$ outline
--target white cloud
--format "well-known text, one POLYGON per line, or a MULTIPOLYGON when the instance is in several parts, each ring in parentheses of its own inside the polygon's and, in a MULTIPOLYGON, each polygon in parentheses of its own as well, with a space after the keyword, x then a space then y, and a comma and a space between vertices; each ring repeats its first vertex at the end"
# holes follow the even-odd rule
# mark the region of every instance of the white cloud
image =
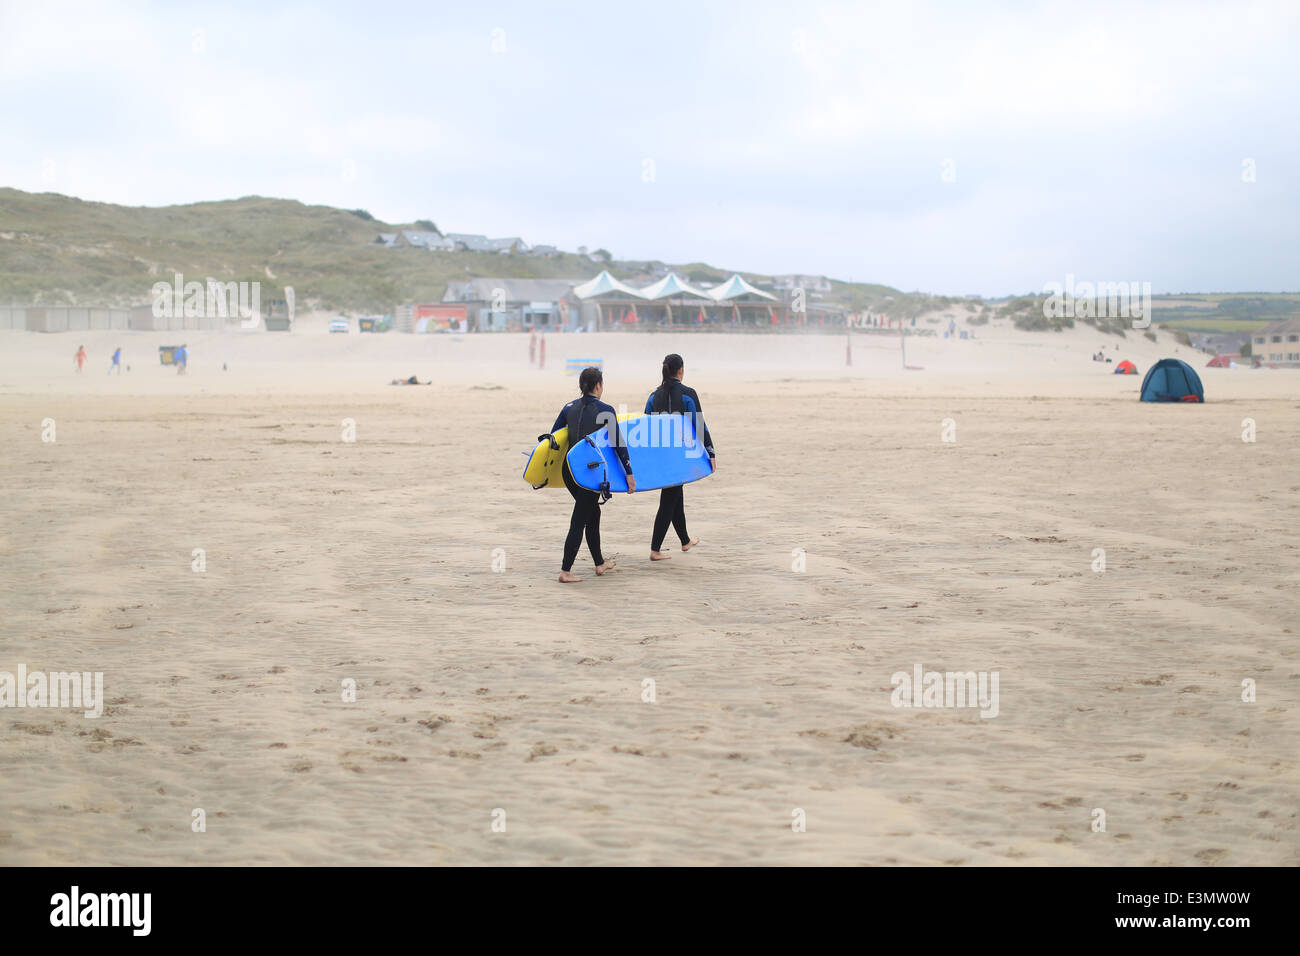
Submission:
POLYGON ((1147 257, 1155 270, 1240 276, 1280 285, 1297 249, 1300 88, 1294 51, 1300 47, 1300 6, 1292 2, 1059 5, 872 4, 750 5, 743 14, 670 0, 654 8, 560 9, 508 2, 485 17, 474 8, 435 11, 423 4, 331 8, 148 4, 106 6, 56 3, 0 6, 0 116, 5 118, 0 184, 119 202, 159 204, 263 194, 367 209, 392 221, 431 216, 444 228, 610 248, 618 253, 777 271, 830 272, 910 287, 991 292, 1029 289, 1067 260, 1079 268, 1122 269, 1147 257), (1261 178, 1246 214, 1233 172, 1243 156, 1257 159, 1261 178), (1050 212, 1104 220, 1110 230, 1050 225, 1050 212), (1123 211, 1136 209, 1155 226, 1124 229, 1123 211), (1259 235, 1279 236, 1267 257, 1248 252, 1259 235), (940 182, 940 163, 955 159, 957 183, 940 182), (656 160, 657 182, 640 182, 644 157, 656 160), (490 51, 495 27, 505 29, 507 53, 490 51), (54 185, 42 181, 47 160, 58 168, 54 185))

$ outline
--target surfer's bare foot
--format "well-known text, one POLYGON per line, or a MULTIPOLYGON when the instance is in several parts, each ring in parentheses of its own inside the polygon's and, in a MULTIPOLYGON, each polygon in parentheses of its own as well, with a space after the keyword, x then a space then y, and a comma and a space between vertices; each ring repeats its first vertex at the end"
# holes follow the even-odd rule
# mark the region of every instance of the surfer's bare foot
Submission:
POLYGON ((567 571, 561 571, 558 579, 559 583, 580 583, 583 579, 567 571))
POLYGON ((608 560, 602 564, 595 567, 595 573, 600 576, 617 567, 615 560, 608 560))
POLYGON ((670 556, 658 551, 652 551, 650 554, 650 560, 654 561, 669 560, 670 556))
POLYGON ((689 551, 700 543, 700 539, 693 539, 688 542, 681 545, 681 550, 684 552, 689 551))

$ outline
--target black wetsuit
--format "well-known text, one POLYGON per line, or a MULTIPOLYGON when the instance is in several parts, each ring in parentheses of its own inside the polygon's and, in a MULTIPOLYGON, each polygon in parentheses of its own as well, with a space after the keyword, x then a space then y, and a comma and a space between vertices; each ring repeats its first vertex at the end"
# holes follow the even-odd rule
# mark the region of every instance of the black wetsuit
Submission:
MULTIPOLYGON (((563 481, 575 500, 569 530, 564 546, 562 570, 571 571, 585 532, 586 539, 594 564, 598 566, 604 563, 600 539, 600 494, 577 485, 573 478, 566 459, 562 468, 563 481)), ((616 423, 616 414, 613 407, 588 394, 567 404, 560 412, 552 429, 552 434, 565 427, 569 428, 568 447, 572 448, 576 442, 597 431, 606 424, 612 424, 611 442, 627 474, 631 476, 632 470, 621 428, 616 423)))
MULTIPOLYGON (((649 396, 646 405, 646 414, 672 412, 685 413, 692 416, 697 435, 702 434, 705 449, 711 461, 716 457, 712 439, 702 413, 702 408, 698 395, 694 389, 685 386, 675 379, 668 379, 649 396)), ((651 551, 656 552, 660 550, 670 523, 684 546, 690 542, 684 511, 684 491, 681 485, 662 489, 660 501, 653 527, 651 551)))

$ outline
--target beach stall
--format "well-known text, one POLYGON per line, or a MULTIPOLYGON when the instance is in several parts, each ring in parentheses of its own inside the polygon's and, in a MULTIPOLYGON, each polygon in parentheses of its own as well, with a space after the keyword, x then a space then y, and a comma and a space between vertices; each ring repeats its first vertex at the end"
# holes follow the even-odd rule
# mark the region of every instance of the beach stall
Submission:
POLYGON ((683 280, 673 272, 669 272, 664 278, 641 290, 642 296, 664 310, 664 324, 673 325, 675 321, 673 306, 676 304, 678 317, 689 315, 694 320, 703 314, 702 310, 708 306, 716 303, 709 293, 683 280))
POLYGON ((774 325, 778 323, 778 316, 773 304, 779 302, 776 296, 757 288, 738 274, 733 274, 729 279, 712 289, 708 290, 708 294, 721 306, 729 307, 731 321, 737 326, 747 324, 756 325, 774 325))
POLYGON ((646 297, 638 290, 611 276, 607 270, 603 270, 596 277, 574 288, 573 293, 582 304, 582 311, 595 309, 594 322, 596 330, 605 330, 607 322, 615 323, 621 320, 625 323, 635 323, 637 319, 637 304, 646 302, 646 297))

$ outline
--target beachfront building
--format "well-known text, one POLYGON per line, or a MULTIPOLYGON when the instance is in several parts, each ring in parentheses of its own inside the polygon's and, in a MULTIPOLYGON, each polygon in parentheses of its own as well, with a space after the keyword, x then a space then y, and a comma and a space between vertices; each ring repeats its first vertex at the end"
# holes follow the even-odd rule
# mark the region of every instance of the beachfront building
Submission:
POLYGON ((753 326, 791 324, 791 315, 787 313, 781 301, 774 295, 758 288, 738 274, 733 274, 728 280, 709 290, 709 294, 723 310, 723 320, 735 327, 748 325, 753 326))
POLYGON ((602 330, 634 325, 640 320, 637 306, 645 304, 646 298, 642 292, 616 279, 607 271, 603 271, 594 278, 574 288, 573 293, 582 304, 584 310, 595 309, 595 330, 602 330))
POLYGON ((695 285, 670 272, 660 279, 640 288, 616 280, 606 271, 574 291, 580 299, 598 304, 597 329, 613 329, 629 327, 664 326, 701 329, 734 328, 770 328, 780 326, 845 325, 845 309, 824 303, 803 312, 794 312, 793 301, 785 301, 737 274, 711 288, 695 285), (809 312, 815 312, 813 323, 809 322, 809 312))
POLYGON ((170 320, 156 320, 162 324, 155 325, 151 305, 132 308, 94 307, 33 307, 0 308, 0 329, 41 332, 85 331, 169 328, 221 328, 220 323, 207 320, 190 319, 193 324, 187 326, 183 317, 174 320, 178 323, 174 327, 166 323, 170 320))
MULTIPOLYGON (((667 327, 682 329, 769 329, 783 327, 846 328, 849 323, 849 309, 827 302, 807 303, 797 312, 795 297, 781 298, 736 274, 711 289, 695 285, 672 272, 641 288, 620 280, 604 270, 590 280, 555 279, 473 278, 448 284, 441 305, 463 308, 467 331, 508 331, 532 328, 556 331, 589 331, 667 327)), ((398 331, 415 331, 415 322, 402 322, 403 312, 399 312, 398 331)), ((439 321, 447 317, 439 312, 439 321)))
POLYGON ((460 305, 465 307, 469 331, 514 331, 533 328, 543 331, 576 331, 589 327, 594 308, 587 317, 583 315, 582 302, 573 292, 582 280, 568 279, 473 278, 448 284, 442 300, 443 305, 460 305))
POLYGON ((711 320, 706 310, 716 302, 707 291, 682 280, 676 273, 670 272, 660 280, 640 290, 641 296, 648 301, 643 310, 643 320, 655 324, 666 325, 703 324, 711 320))
POLYGON ((1300 367, 1300 317, 1296 317, 1278 323, 1274 323, 1252 334, 1252 355, 1267 363, 1279 366, 1300 367))

